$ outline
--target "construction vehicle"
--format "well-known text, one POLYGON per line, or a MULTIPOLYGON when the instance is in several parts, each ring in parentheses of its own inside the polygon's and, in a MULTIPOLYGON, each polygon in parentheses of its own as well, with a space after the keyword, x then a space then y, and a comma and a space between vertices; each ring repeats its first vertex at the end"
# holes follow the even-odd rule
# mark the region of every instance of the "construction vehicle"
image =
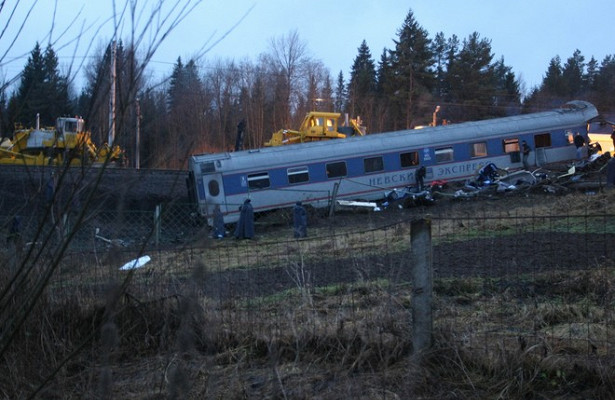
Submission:
POLYGON ((83 118, 73 117, 63 117, 57 118, 55 128, 20 129, 15 132, 13 140, 5 139, 0 143, 0 165, 63 165, 68 162, 71 166, 87 165, 99 163, 120 161, 123 157, 123 152, 118 145, 111 148, 105 143, 99 150, 91 139, 91 133, 84 130, 85 124, 83 118))
POLYGON ((346 117, 343 125, 338 127, 338 120, 342 114, 338 113, 313 111, 307 114, 298 130, 282 129, 273 133, 272 137, 269 141, 264 143, 264 146, 269 147, 301 143, 334 139, 342 139, 352 135, 365 136, 365 127, 361 126, 361 122, 359 118, 350 120, 346 117))

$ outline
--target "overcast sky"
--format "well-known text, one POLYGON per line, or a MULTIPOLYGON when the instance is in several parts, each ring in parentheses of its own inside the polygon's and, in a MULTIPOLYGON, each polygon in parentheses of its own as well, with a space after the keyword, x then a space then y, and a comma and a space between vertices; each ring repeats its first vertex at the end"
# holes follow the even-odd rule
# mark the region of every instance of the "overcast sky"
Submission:
MULTIPOLYGON (((475 31, 491 42, 494 59, 504 58, 505 62, 525 84, 527 90, 540 83, 551 59, 558 54, 564 63, 578 48, 588 61, 593 55, 600 63, 606 55, 615 54, 615 27, 612 20, 615 15, 615 0, 519 0, 513 1, 487 0, 417 0, 413 1, 391 0, 316 0, 304 1, 282 0, 202 0, 178 27, 174 29, 155 55, 150 65, 158 77, 169 75, 177 58, 189 59, 201 49, 221 39, 207 54, 206 59, 256 60, 257 55, 268 50, 271 38, 284 36, 296 29, 311 56, 322 61, 335 79, 341 70, 347 79, 359 45, 365 40, 376 64, 384 48, 393 49, 397 33, 409 11, 432 38, 440 31, 448 38, 454 34, 462 40, 475 31)), ((72 59, 77 65, 101 45, 112 38, 112 1, 58 0, 53 36, 55 50, 59 53, 61 66, 65 69, 72 59), (87 29, 78 45, 68 40, 75 38, 81 27, 87 29), (88 52, 88 43, 93 40, 96 45, 88 52)), ((10 78, 22 70, 36 41, 44 46, 48 43, 55 0, 22 0, 9 29, 0 40, 0 57, 4 55, 0 71, 3 77, 10 78), (32 3, 36 3, 15 45, 6 53, 15 31, 26 18, 26 12, 32 3)), ((144 15, 161 0, 138 0, 144 15)), ((4 27, 12 9, 6 5, 0 12, 0 28, 4 27)), ((124 26, 122 37, 127 37, 128 27, 124 26)), ((125 0, 114 0, 119 7, 125 0)))

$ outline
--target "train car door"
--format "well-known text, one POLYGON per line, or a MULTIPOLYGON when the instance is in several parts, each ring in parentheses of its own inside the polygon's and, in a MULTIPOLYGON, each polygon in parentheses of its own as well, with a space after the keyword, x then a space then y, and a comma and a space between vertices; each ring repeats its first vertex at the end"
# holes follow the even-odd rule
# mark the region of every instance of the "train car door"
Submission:
POLYGON ((217 168, 220 164, 220 160, 212 160, 210 161, 200 163, 200 179, 197 180, 198 189, 201 207, 201 213, 206 215, 208 219, 211 219, 215 205, 219 205, 222 212, 224 215, 228 211, 226 201, 224 188, 223 184, 222 173, 217 171, 217 168))
POLYGON ((205 199, 206 199, 208 215, 211 215, 216 204, 219 204, 221 210, 223 214, 227 212, 225 196, 222 178, 222 173, 213 173, 211 174, 204 174, 202 178, 206 193, 205 199))

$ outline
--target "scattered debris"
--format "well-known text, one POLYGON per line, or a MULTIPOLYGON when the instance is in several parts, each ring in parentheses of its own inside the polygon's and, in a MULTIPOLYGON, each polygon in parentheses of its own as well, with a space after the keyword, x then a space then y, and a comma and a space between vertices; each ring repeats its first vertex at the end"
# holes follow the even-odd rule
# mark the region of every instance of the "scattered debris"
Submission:
POLYGON ((121 239, 109 239, 99 235, 101 229, 97 228, 95 230, 95 238, 100 240, 110 245, 125 247, 127 246, 127 243, 121 239))
POLYGON ((146 255, 133 260, 132 260, 120 267, 120 270, 128 270, 137 269, 142 267, 152 260, 149 256, 146 255))
POLYGON ((399 208, 407 208, 419 205, 429 205, 433 204, 435 200, 432 195, 430 187, 424 190, 419 190, 415 187, 405 187, 401 189, 394 189, 386 193, 384 202, 380 205, 385 208, 395 205, 399 208))
POLYGON ((380 211, 380 208, 379 208, 377 203, 373 202, 355 201, 343 200, 339 200, 337 201, 338 205, 348 207, 361 207, 372 208, 373 211, 380 211))

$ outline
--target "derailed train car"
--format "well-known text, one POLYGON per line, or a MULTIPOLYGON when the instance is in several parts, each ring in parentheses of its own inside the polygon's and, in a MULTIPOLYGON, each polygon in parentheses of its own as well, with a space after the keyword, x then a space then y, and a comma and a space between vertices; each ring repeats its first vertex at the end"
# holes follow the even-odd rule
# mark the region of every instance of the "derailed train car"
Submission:
POLYGON ((599 116, 593 104, 582 101, 571 101, 560 108, 549 111, 466 123, 382 133, 323 142, 316 142, 243 151, 195 155, 190 158, 188 185, 201 215, 207 218, 209 225, 216 204, 220 206, 226 223, 236 222, 239 217, 239 206, 249 197, 256 213, 293 206, 298 200, 316 207, 328 207, 333 198, 340 200, 380 200, 390 189, 413 185, 417 169, 423 165, 426 169, 425 184, 437 180, 453 181, 466 179, 487 163, 494 163, 501 168, 521 168, 520 145, 525 140, 532 148, 530 164, 537 165, 574 159, 576 154, 573 138, 579 132, 587 141, 588 123, 599 116))

